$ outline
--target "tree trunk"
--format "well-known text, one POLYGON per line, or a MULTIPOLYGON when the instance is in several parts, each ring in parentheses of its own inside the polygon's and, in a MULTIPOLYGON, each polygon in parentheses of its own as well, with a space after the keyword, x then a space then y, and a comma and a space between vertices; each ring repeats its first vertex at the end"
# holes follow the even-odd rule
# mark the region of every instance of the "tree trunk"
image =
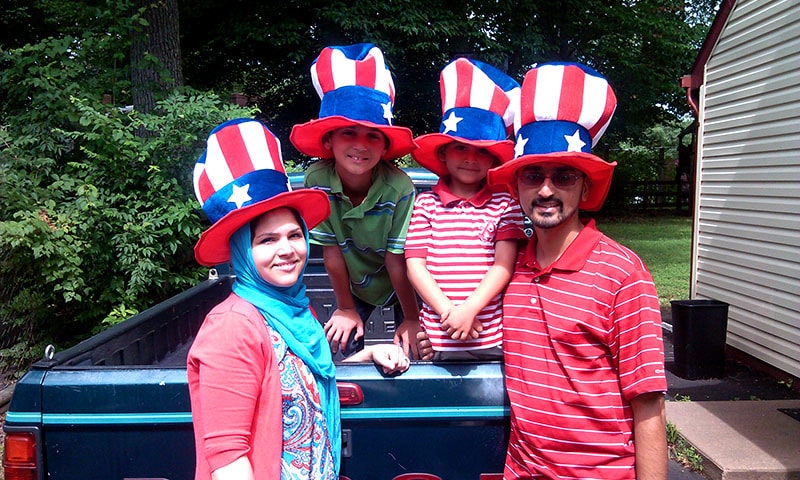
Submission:
POLYGON ((142 112, 150 112, 155 109, 156 101, 162 98, 174 88, 183 85, 179 36, 178 5, 177 0, 134 0, 134 12, 141 12, 141 17, 146 24, 136 22, 132 29, 131 58, 131 74, 133 105, 136 110, 142 112))

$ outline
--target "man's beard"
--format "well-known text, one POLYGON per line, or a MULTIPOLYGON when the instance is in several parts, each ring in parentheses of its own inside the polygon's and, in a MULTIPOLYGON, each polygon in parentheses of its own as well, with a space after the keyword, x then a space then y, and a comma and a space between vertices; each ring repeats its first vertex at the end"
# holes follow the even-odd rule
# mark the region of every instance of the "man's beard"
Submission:
POLYGON ((532 211, 533 215, 528 215, 528 216, 535 228, 548 229, 553 228, 565 222, 568 217, 564 212, 562 202, 558 200, 542 200, 538 199, 532 203, 532 211), (553 207, 557 210, 551 214, 542 215, 536 213, 536 208, 540 206, 548 207, 551 208, 553 207))

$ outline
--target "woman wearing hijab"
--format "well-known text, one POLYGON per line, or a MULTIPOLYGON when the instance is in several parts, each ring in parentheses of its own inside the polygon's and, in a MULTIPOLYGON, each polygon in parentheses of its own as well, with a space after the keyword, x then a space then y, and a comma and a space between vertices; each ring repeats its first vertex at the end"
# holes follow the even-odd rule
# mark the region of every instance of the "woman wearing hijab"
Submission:
MULTIPOLYGON (((341 441, 338 395, 331 352, 322 328, 309 307, 302 278, 307 262, 309 230, 326 218, 330 210, 326 193, 310 190, 289 191, 278 140, 262 123, 248 119, 235 119, 216 127, 209 136, 206 151, 195 166, 194 181, 196 195, 212 224, 201 236, 194 250, 198 263, 209 266, 230 262, 236 276, 231 295, 208 313, 188 354, 187 366, 197 455, 196 480, 307 478, 338 479, 341 441)), ((345 361, 374 361, 387 373, 406 371, 410 362, 400 347, 386 344, 366 348, 345 361)))

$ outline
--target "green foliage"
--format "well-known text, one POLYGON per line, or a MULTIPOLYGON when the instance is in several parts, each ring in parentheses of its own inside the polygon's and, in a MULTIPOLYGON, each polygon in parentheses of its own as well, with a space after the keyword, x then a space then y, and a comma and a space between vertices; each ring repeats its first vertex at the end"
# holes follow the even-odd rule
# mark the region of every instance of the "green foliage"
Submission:
POLYGON ((210 129, 226 119, 253 115, 255 110, 236 107, 216 95, 187 89, 176 91, 158 105, 157 114, 146 115, 98 102, 110 81, 117 80, 113 73, 80 60, 84 57, 96 59, 97 52, 115 51, 111 44, 92 36, 84 38, 54 38, 3 53, 0 77, 0 98, 6 99, 0 110, 0 248, 2 275, 14 287, 0 290, 0 329, 17 334, 16 343, 0 345, 12 359, 44 341, 66 347, 105 324, 113 324, 194 284, 202 275, 193 259, 192 247, 204 227, 191 184, 191 173, 210 129))
POLYGON ((667 180, 674 180, 678 157, 678 136, 685 126, 675 120, 650 126, 638 138, 630 138, 620 142, 617 147, 609 152, 609 159, 617 161, 618 165, 614 171, 615 180, 622 181, 667 180))
MULTIPOLYGON (((475 0, 456 2, 440 0, 396 0, 392 2, 296 0, 281 2, 248 2, 235 9, 214 0, 180 1, 185 81, 198 87, 226 88, 244 93, 261 106, 264 117, 280 138, 287 138, 292 125, 316 118, 320 102, 310 83, 309 66, 324 46, 368 42, 381 46, 394 76, 396 91, 395 124, 409 127, 417 135, 438 130, 441 115, 438 82, 440 69, 455 56, 470 56, 498 66, 519 81, 534 64, 551 61, 579 61, 597 69, 609 79, 618 97, 618 109, 600 147, 615 146, 621 140, 635 138, 634 145, 648 144, 640 139, 644 130, 689 112, 684 93, 677 80, 689 70, 708 28, 716 3, 712 0, 585 1, 475 0)), ((290 144, 284 149, 294 157, 290 144)))
POLYGON ((614 148, 604 151, 596 149, 597 153, 611 161, 617 161, 610 190, 606 201, 602 210, 609 212, 623 212, 629 209, 630 194, 627 190, 630 182, 655 181, 675 181, 679 158, 678 147, 680 134, 685 127, 685 122, 680 122, 675 119, 649 126, 639 135, 633 138, 628 138, 618 142, 614 148))

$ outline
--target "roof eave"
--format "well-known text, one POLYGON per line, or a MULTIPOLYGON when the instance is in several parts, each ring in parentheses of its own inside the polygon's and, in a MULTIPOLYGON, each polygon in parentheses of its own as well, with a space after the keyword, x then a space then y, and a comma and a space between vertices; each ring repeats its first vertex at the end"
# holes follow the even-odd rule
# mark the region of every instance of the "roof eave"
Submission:
POLYGON ((705 66, 714 48, 734 6, 736 0, 722 0, 719 9, 715 18, 692 66, 690 73, 681 77, 680 82, 682 88, 686 89, 687 95, 687 102, 696 116, 698 115, 699 91, 705 80, 704 76, 705 66))

